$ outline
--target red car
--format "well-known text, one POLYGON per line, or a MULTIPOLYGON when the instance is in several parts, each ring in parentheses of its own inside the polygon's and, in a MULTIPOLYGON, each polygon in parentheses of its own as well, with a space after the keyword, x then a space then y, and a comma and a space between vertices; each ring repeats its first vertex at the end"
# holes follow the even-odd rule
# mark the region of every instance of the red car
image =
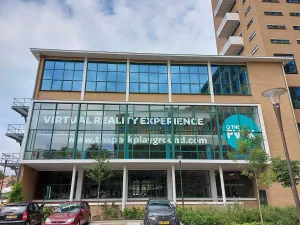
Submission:
POLYGON ((45 225, 51 225, 64 224, 81 225, 86 223, 88 224, 91 220, 91 212, 90 207, 88 203, 83 201, 78 201, 80 202, 68 202, 60 204, 55 210, 45 221, 45 225))

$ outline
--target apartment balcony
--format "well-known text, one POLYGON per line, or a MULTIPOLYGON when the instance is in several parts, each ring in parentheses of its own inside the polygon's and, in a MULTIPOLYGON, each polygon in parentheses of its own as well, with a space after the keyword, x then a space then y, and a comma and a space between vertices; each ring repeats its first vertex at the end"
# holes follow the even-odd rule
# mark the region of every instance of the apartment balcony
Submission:
POLYGON ((22 142, 24 137, 25 128, 25 124, 9 124, 8 127, 7 131, 5 135, 8 137, 13 139, 21 145, 22 142))
POLYGON ((231 36, 231 35, 237 27, 239 25, 240 21, 239 14, 237 13, 226 13, 224 18, 221 23, 216 33, 218 38, 221 37, 227 37, 231 36))
POLYGON ((220 52, 220 55, 237 55, 238 53, 244 45, 243 40, 243 38, 239 36, 230 36, 225 44, 223 48, 220 52))
POLYGON ((18 113, 23 117, 24 117, 25 121, 26 121, 28 114, 30 104, 30 100, 32 99, 26 98, 14 98, 13 104, 11 108, 18 113))
POLYGON ((214 16, 218 16, 222 17, 225 16, 226 13, 229 12, 232 7, 235 3, 235 0, 219 0, 219 1, 214 11, 214 16))

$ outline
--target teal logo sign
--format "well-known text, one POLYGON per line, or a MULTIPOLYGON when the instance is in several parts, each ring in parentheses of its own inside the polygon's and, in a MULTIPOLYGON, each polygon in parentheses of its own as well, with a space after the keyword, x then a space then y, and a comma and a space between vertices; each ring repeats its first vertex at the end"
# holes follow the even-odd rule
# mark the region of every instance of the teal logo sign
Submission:
POLYGON ((239 114, 235 114, 227 118, 224 122, 222 126, 222 131, 224 140, 227 141, 228 145, 236 149, 237 147, 237 141, 240 137, 240 130, 246 127, 247 129, 251 130, 250 137, 255 135, 253 134, 260 131, 258 127, 252 119, 247 116, 239 114))

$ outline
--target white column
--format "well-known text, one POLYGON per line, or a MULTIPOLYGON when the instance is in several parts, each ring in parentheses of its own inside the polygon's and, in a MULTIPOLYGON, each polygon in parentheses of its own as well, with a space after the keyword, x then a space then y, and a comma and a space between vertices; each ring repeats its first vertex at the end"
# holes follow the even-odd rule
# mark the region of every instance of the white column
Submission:
POLYGON ((173 199, 173 195, 172 192, 173 194, 172 183, 172 171, 170 167, 167 171, 167 190, 168 196, 167 196, 169 200, 172 200, 173 199))
POLYGON ((226 206, 226 197, 225 188, 223 174, 222 166, 220 164, 219 168, 220 180, 221 184, 222 196, 223 201, 223 205, 226 206))
POLYGON ((209 171, 210 177, 211 190, 212 198, 215 202, 216 201, 218 200, 217 189, 215 175, 215 170, 211 170, 209 171))
POLYGON ((84 62, 83 77, 82 81, 81 96, 81 100, 84 100, 85 90, 86 85, 87 69, 87 65, 88 61, 87 57, 85 57, 84 62))
POLYGON ((129 101, 129 97, 130 81, 130 61, 131 60, 127 59, 126 74, 126 101, 129 101))
POLYGON ((167 62, 167 68, 168 84, 168 98, 169 102, 172 102, 172 97, 171 82, 171 64, 169 59, 167 62))
POLYGON ((74 163, 73 167, 72 178, 71 183, 70 198, 69 200, 71 201, 73 200, 74 190, 75 183, 76 171, 76 166, 74 163))
POLYGON ((127 183, 128 177, 128 173, 126 165, 124 165, 123 170, 123 183, 122 198, 122 212, 125 209, 127 197, 128 185, 127 186, 128 181, 127 183))
POLYGON ((83 182, 84 172, 85 171, 81 168, 78 169, 78 174, 76 187, 76 191, 75 200, 79 201, 81 200, 82 188, 83 182))
POLYGON ((211 64, 209 61, 207 65, 208 67, 208 73, 209 83, 211 98, 211 102, 213 103, 215 102, 214 95, 213 84, 212 73, 211 68, 211 64))
POLYGON ((173 192, 172 190, 173 194, 173 200, 175 206, 176 204, 176 188, 175 173, 175 167, 176 166, 172 165, 172 182, 173 192))

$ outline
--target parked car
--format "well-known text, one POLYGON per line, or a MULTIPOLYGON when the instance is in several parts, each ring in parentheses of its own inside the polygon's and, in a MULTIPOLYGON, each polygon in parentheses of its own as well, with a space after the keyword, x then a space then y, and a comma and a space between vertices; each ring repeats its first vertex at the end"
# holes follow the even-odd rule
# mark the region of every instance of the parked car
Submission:
POLYGON ((42 224, 43 218, 42 207, 35 203, 10 203, 5 206, 5 207, 1 209, 0 216, 0 225, 2 224, 29 225, 33 225, 42 224))
POLYGON ((80 201, 76 202, 68 202, 60 204, 55 210, 45 221, 45 225, 50 225, 55 224, 55 225, 63 223, 65 224, 80 225, 84 224, 85 223, 89 223, 91 220, 91 212, 90 207, 88 203, 83 201, 80 201))
POLYGON ((174 225, 180 225, 180 223, 178 219, 176 214, 176 210, 175 206, 172 205, 169 200, 166 199, 152 198, 150 199, 149 199, 145 207, 144 224, 145 225, 159 225, 163 224, 174 225))

